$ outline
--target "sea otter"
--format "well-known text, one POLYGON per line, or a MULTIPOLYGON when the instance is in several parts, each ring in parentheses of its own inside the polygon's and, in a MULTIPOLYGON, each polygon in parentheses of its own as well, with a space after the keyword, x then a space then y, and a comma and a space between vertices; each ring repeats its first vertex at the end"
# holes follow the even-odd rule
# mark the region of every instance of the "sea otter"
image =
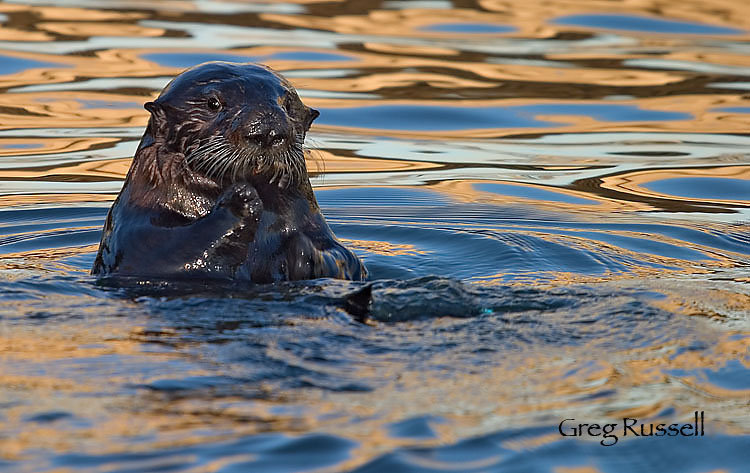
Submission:
POLYGON ((98 252, 91 273, 98 276, 132 276, 146 278, 225 279, 258 283, 319 278, 364 280, 368 273, 359 258, 339 242, 324 219, 313 192, 305 166, 303 143, 306 134, 319 112, 303 104, 291 84, 268 67, 251 63, 210 62, 186 70, 168 84, 155 101, 144 104, 151 116, 122 188, 107 216, 98 252))

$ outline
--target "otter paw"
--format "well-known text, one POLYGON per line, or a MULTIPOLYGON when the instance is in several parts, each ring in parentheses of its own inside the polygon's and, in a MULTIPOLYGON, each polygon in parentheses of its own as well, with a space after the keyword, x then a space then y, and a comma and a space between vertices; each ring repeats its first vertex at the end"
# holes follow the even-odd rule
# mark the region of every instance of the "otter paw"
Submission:
POLYGON ((255 188, 249 184, 237 184, 225 192, 225 193, 220 199, 218 205, 226 208, 232 212, 235 216, 242 218, 253 216, 259 217, 263 207, 262 202, 255 188))

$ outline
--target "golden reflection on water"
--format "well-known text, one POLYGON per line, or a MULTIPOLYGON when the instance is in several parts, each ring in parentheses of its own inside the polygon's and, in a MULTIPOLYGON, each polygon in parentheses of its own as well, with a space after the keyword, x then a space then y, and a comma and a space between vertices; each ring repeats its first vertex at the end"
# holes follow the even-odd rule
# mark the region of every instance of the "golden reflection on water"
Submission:
MULTIPOLYGON (((660 170, 651 170, 633 171, 618 175, 604 177, 601 184, 601 188, 615 190, 633 195, 650 198, 669 199, 675 199, 675 196, 648 190, 646 186, 650 183, 668 179, 701 177, 722 178, 741 180, 747 180, 750 186, 750 166, 731 166, 729 167, 709 167, 660 170)), ((741 195, 742 199, 715 199, 703 197, 695 203, 703 205, 709 203, 725 204, 736 207, 750 207, 750 192, 746 195, 741 195)))
MULTIPOLYGON (((5 283, 16 281, 37 274, 54 275, 64 273, 82 277, 88 274, 88 270, 82 270, 62 261, 63 259, 90 254, 98 250, 98 245, 87 245, 83 246, 68 246, 53 248, 48 248, 10 253, 5 253, 0 261, 0 276, 5 283)), ((0 303, 0 312, 15 313, 25 313, 27 302, 12 299, 0 303)), ((87 229, 96 232, 97 228, 92 227, 87 229)), ((22 235, 9 235, 14 238, 22 235)), ((85 228, 80 228, 76 230, 88 230, 85 228)))
POLYGON ((6 126, 0 126, 0 129, 22 127, 27 129, 64 127, 69 128, 117 127, 145 127, 148 117, 139 104, 146 101, 143 97, 127 98, 121 95, 102 93, 87 93, 83 99, 80 93, 72 92, 56 92, 54 93, 29 93, 3 94, 0 98, 0 107, 16 111, 16 113, 0 113, 0 119, 6 126), (121 108, 121 103, 126 106, 121 108))
MULTIPOLYGON (((504 351, 502 361, 468 372, 423 371, 411 363, 391 359, 361 365, 359 377, 387 381, 375 391, 354 393, 307 390, 280 391, 270 386, 257 386, 268 398, 248 400, 237 396, 214 399, 201 396, 172 397, 143 391, 136 395, 118 393, 121 385, 150 383, 149 375, 119 372, 114 365, 121 359, 155 366, 182 358, 189 361, 194 355, 149 351, 146 344, 160 339, 169 344, 180 343, 181 334, 167 326, 155 333, 132 317, 47 324, 21 330, 5 330, 7 322, 0 322, 0 355, 4 369, 0 379, 0 392, 6 400, 32 393, 37 400, 31 413, 27 404, 5 410, 4 429, 15 434, 0 444, 0 459, 29 459, 28 452, 39 447, 62 453, 93 447, 98 454, 121 452, 121 441, 155 434, 166 447, 219 441, 228 433, 234 438, 266 432, 327 432, 359 442, 354 455, 335 471, 349 470, 374 457, 404 445, 441 445, 546 415, 554 419, 571 417, 601 420, 599 408, 609 405, 607 419, 656 416, 669 405, 672 394, 682 397, 675 418, 687 418, 698 406, 710 413, 712 427, 741 432, 741 426, 731 427, 744 413, 748 390, 728 390, 687 376, 678 383, 663 384, 673 377, 670 370, 714 370, 735 359, 750 368, 750 340, 744 332, 709 330, 703 334, 712 342, 709 353, 678 352, 682 342, 676 339, 663 346, 649 346, 608 352, 608 356, 580 370, 577 361, 600 351, 599 343, 555 350, 504 351), (437 437, 417 440, 392 437, 383 426, 419 415, 441 416, 445 422, 431 425, 437 437), (39 411, 69 411, 88 418, 94 425, 78 427, 62 436, 57 428, 25 422, 26 416, 39 411), (631 392, 639 397, 611 405, 611 395, 589 399, 584 395, 610 392, 631 392), (77 361, 84 367, 98 365, 99 374, 82 380, 70 364, 77 361), (297 406, 279 413, 278 405, 297 406), (51 366, 58 366, 57 374, 49 373, 51 366)), ((450 342, 452 319, 433 320, 430 330, 441 328, 446 343, 450 342)), ((455 364, 450 354, 436 354, 431 361, 435 366, 455 364)), ((555 442, 558 436, 527 439, 515 448, 529 448, 529 442, 555 442)), ((179 376, 211 376, 211 372, 196 368, 179 376)), ((407 323, 408 337, 420 337, 407 323)), ((685 308, 678 304, 671 307, 679 313, 685 308)), ((745 298, 744 308, 750 308, 750 299, 745 298)), ((290 353, 278 352, 286 360, 290 353)), ((738 300, 728 294, 732 305, 738 300)))
POLYGON ((115 23, 90 23, 76 22, 72 23, 64 22, 57 22, 53 23, 37 23, 36 27, 53 33, 70 36, 110 36, 133 37, 158 37, 164 35, 165 30, 160 28, 153 28, 141 27, 137 25, 126 25, 115 23))
POLYGON ((122 159, 79 163, 73 163, 63 166, 50 169, 25 169, 0 171, 0 178, 11 179, 35 179, 54 176, 58 178, 65 176, 77 176, 81 181, 85 181, 84 177, 97 178, 101 179, 107 178, 123 180, 130 166, 132 159, 126 158, 122 159))
MULTIPOLYGON (((106 138, 79 138, 75 139, 65 138, 44 138, 34 137, 33 140, 17 138, 6 138, 0 139, 0 157, 5 156, 11 157, 16 156, 59 153, 78 153, 89 150, 114 144, 119 141, 118 139, 106 138)), ((1 172, 8 172, 7 177, 13 177, 12 171, 6 169, 1 172)))
MULTIPOLYGON (((333 18, 325 16, 303 15, 282 15, 266 13, 259 16, 267 21, 291 26, 320 29, 344 34, 381 35, 392 37, 455 38, 462 34, 425 31, 424 27, 448 22, 453 23, 471 23, 502 24, 507 22, 507 16, 467 9, 454 8, 447 10, 406 8, 397 10, 372 10, 364 15, 339 15, 333 18)), ((481 36, 504 36, 506 33, 489 33, 481 36)))
MULTIPOLYGON (((258 57, 288 76, 310 106, 327 109, 379 106, 481 108, 535 107, 536 127, 490 125, 442 130, 381 129, 341 124, 316 124, 311 131, 314 150, 306 162, 320 190, 377 187, 408 192, 419 186, 457 204, 540 209, 575 222, 632 222, 653 212, 685 214, 663 222, 706 234, 727 235, 727 221, 746 231, 747 194, 723 198, 679 196, 649 189, 652 184, 671 179, 710 178, 750 183, 747 150, 739 139, 750 131, 748 91, 750 4, 742 1, 570 0, 481 0, 443 9, 364 7, 357 2, 298 0, 306 11, 278 12, 269 5, 220 4, 243 13, 211 13, 217 2, 130 2, 107 9, 1 3, 0 59, 34 66, 0 74, 0 201, 2 209, 105 207, 113 200, 149 114, 142 108, 181 69, 147 59, 150 54, 258 57), (553 24, 559 16, 593 13, 627 14, 687 21, 745 30, 727 35, 666 34, 553 24), (663 133, 685 134, 684 140, 672 136, 665 142, 685 152, 684 161, 669 154, 618 156, 609 153, 629 144, 626 137, 590 143, 597 152, 580 155, 543 147, 533 139, 552 134, 583 136, 629 132, 647 153, 663 133), (557 105, 635 106, 640 110, 688 114, 681 119, 614 121, 544 109, 557 105), (540 146, 530 160, 510 151, 490 157, 474 153, 485 143, 507 143, 522 136, 528 147, 540 146), (473 23, 514 28, 481 33, 430 31, 436 25, 473 23), (411 141, 431 152, 415 157, 386 155, 387 146, 411 141), (696 152, 710 133, 739 140, 723 151, 696 152), (294 53, 335 54, 337 59, 306 60, 294 53), (505 193, 480 187, 486 183, 507 186, 505 193), (450 143, 460 143, 460 157, 447 151, 450 143), (21 183, 40 184, 27 192, 17 191, 21 183), (707 213, 718 214, 716 223, 700 220, 707 213), (249 6, 268 9, 258 14, 240 9, 249 6)), ((190 392, 180 397, 141 387, 163 379, 216 376, 211 343, 201 343, 166 322, 156 331, 144 305, 126 298, 110 300, 83 294, 53 295, 60 313, 41 322, 24 320, 51 304, 42 290, 25 299, 3 298, 0 309, 22 320, 0 319, 0 398, 10 406, 2 410, 0 459, 32 459, 39 448, 59 452, 121 452, 126 444, 145 451, 271 432, 297 433, 326 432, 358 442, 350 457, 330 471, 353 469, 400 446, 440 446, 481 434, 568 417, 595 419, 656 416, 672 407, 680 420, 699 408, 710 412, 713 429, 733 435, 747 434, 747 387, 726 387, 709 375, 734 362, 750 371, 747 289, 725 288, 732 280, 746 287, 749 279, 738 271, 715 282, 707 278, 723 269, 745 269, 746 253, 680 240, 681 236, 621 229, 608 233, 699 252, 695 259, 668 257, 593 239, 583 228, 516 228, 506 230, 596 255, 607 254, 638 262, 626 264, 627 271, 590 275, 564 271, 518 275, 508 284, 504 268, 466 280, 501 287, 640 284, 665 296, 651 303, 676 316, 658 342, 625 348, 612 338, 502 350, 475 364, 456 359, 455 351, 436 351, 425 365, 396 355, 351 362, 352 380, 377 381, 375 390, 359 392, 281 388, 271 382, 250 383, 251 395, 219 397, 190 392), (400 438, 390 433, 387 425, 420 415, 444 418, 431 424, 433 438, 400 438), (77 425, 31 422, 30 415, 63 410, 87 421, 77 425), (687 332, 707 346, 694 351, 687 332), (154 442, 128 444, 151 435, 154 442), (124 315, 100 318, 103 310, 124 315)), ((81 261, 95 252, 97 243, 63 244, 5 252, 0 260, 3 284, 25 284, 28 278, 62 275, 86 278, 81 261)), ((448 345, 468 343, 455 318, 403 323, 396 332, 374 321, 371 326, 409 346, 420 346, 429 332, 448 345)), ((429 257, 434 250, 421 242, 386 241, 375 234, 365 239, 342 238, 353 249, 382 257, 429 257)), ((21 240, 52 236, 58 229, 0 230, 0 237, 21 240)), ((410 229, 431 224, 425 216, 394 215, 378 221, 410 229)), ((188 471, 207 472, 252 458, 229 454, 188 471)), ((266 355, 302 368, 312 362, 271 345, 266 355)), ((521 451, 560 439, 546 434, 506 444, 521 451)), ((605 297, 591 301, 590 313, 605 312, 619 301, 605 297)), ((450 224, 453 231, 481 229, 481 216, 466 221, 450 224)), ((558 473, 591 473, 596 467, 554 467, 558 473)), ((98 226, 71 224, 66 232, 93 232, 98 226)))
POLYGON ((91 363, 98 359, 105 363, 108 358, 140 359, 145 363, 167 362, 175 357, 168 354, 144 353, 140 344, 130 336, 131 331, 137 332, 139 327, 131 328, 123 324, 87 324, 73 323, 50 331, 44 326, 34 328, 28 327, 22 331, 4 332, 0 337, 0 351, 4 368, 0 378, 0 391, 8 402, 31 392, 36 398, 34 410, 75 412, 97 421, 96 427, 70 429, 67 435, 61 436, 58 429, 42 424, 29 423, 25 419, 29 414, 25 407, 5 409, 5 427, 16 434, 0 443, 0 458, 23 459, 30 449, 45 448, 60 452, 72 451, 84 444, 94 444, 106 450, 116 451, 118 446, 113 438, 135 436, 142 429, 148 431, 158 428, 159 423, 148 416, 134 416, 135 412, 124 412, 129 403, 118 395, 119 386, 141 381, 138 375, 103 373, 84 382, 76 374, 76 363, 91 363), (54 365, 61 371, 57 375, 49 373, 54 365))
POLYGON ((478 0, 478 4, 485 9, 512 15, 515 19, 512 23, 534 23, 539 21, 539 17, 555 17, 580 13, 605 12, 613 14, 637 14, 660 17, 682 19, 695 22, 729 26, 746 30, 750 29, 750 7, 746 3, 733 0, 718 0, 711 2, 710 9, 702 0, 671 1, 665 2, 657 0, 631 0, 620 2, 612 2, 608 0, 565 0, 550 2, 543 0, 530 0, 524 3, 524 8, 513 8, 514 4, 511 0, 478 0))
MULTIPOLYGON (((13 113, 0 111, 0 130, 21 127, 29 129, 61 127, 72 128, 112 127, 145 127, 149 115, 138 105, 155 97, 149 97, 88 92, 84 98, 77 92, 56 92, 52 93, 16 93, 0 95, 0 106, 13 113)), ((750 116, 717 111, 705 111, 712 108, 742 106, 746 102, 740 95, 735 99, 723 98, 719 100, 705 96, 683 97, 679 99, 669 98, 640 99, 636 102, 620 101, 618 105, 635 105, 645 110, 693 113, 692 119, 648 123, 628 122, 611 123, 584 116, 560 114, 538 114, 533 118, 550 124, 550 131, 557 133, 632 132, 693 132, 697 126, 705 133, 741 132, 750 126, 750 116), (686 105, 694 106, 693 112, 686 105)), ((511 126, 502 128, 484 128, 430 131, 426 130, 387 130, 388 135, 395 137, 454 138, 492 138, 528 134, 529 128, 515 128, 511 126)), ((534 105, 557 104, 561 101, 509 99, 505 100, 418 101, 420 106, 461 107, 475 108, 490 107, 520 107, 534 105)), ((311 98, 305 101, 315 108, 349 108, 371 106, 373 102, 353 100, 311 98)), ((383 135, 383 130, 337 125, 316 125, 316 130, 369 135, 383 135)), ((412 86, 419 83, 434 85, 429 76, 419 78, 413 75, 413 80, 397 73, 391 85, 412 86)), ((415 105, 414 101, 396 100, 379 100, 376 105, 415 105)), ((459 87, 467 83, 443 82, 438 86, 448 88, 459 87)), ((324 86, 314 80, 306 80, 307 85, 324 86)), ((612 105, 608 102, 591 101, 586 104, 612 105)), ((387 82, 390 78, 378 78, 387 82)), ((349 87, 350 92, 358 87, 349 87)))
POLYGON ((42 193, 28 194, 13 194, 0 196, 0 203, 4 207, 8 208, 33 205, 66 204, 64 205, 91 203, 111 203, 117 195, 113 194, 76 193, 67 193, 49 194, 42 193))
POLYGON ((414 245, 410 244, 397 244, 384 241, 353 240, 342 238, 341 241, 353 248, 387 256, 397 256, 410 255, 427 254, 427 251, 421 250, 414 245))
MULTIPOLYGON (((30 180, 44 178, 53 178, 69 180, 74 179, 81 182, 109 179, 124 180, 133 158, 121 158, 109 160, 67 163, 58 167, 34 167, 4 170, 0 171, 0 178, 10 180, 30 180)), ((440 166, 436 163, 392 160, 374 159, 337 155, 328 151, 316 150, 306 155, 306 165, 312 175, 320 174, 381 172, 388 171, 408 171, 425 170, 440 166)), ((65 143, 64 149, 56 149, 50 146, 45 149, 35 149, 24 154, 36 154, 40 152, 79 151, 91 149, 98 145, 113 143, 113 140, 88 140, 75 143, 65 143)), ((27 143, 19 140, 18 143, 27 143)))

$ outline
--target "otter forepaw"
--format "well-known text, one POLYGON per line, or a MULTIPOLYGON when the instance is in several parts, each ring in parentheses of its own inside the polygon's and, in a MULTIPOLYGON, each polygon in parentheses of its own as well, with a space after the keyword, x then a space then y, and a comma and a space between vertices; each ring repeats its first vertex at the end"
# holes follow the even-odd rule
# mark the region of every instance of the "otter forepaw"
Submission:
POLYGON ((224 193, 218 202, 218 206, 224 207, 228 209, 236 216, 240 218, 245 218, 253 216, 259 217, 263 209, 263 205, 255 188, 249 184, 236 184, 224 193))

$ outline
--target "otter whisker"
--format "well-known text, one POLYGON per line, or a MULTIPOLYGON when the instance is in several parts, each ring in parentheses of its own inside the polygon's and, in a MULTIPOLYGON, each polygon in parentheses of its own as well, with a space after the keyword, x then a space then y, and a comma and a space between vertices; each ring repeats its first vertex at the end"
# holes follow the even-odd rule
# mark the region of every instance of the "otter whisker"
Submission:
POLYGON ((252 159, 252 155, 245 151, 241 151, 238 156, 238 157, 233 166, 233 171, 232 176, 235 181, 238 175, 247 174, 249 164, 252 159))
POLYGON ((212 137, 207 143, 206 145, 202 145, 199 150, 191 155, 188 160, 189 164, 192 164, 197 161, 197 166, 193 166, 193 170, 197 172, 207 167, 211 168, 216 163, 215 159, 222 160, 222 157, 230 151, 229 145, 226 140, 212 137))
POLYGON ((236 148, 229 153, 227 155, 224 161, 220 167, 217 172, 217 177, 223 180, 229 170, 233 166, 237 159, 239 152, 236 148))
POLYGON ((221 169, 227 164, 225 163, 231 162, 231 158, 232 154, 231 150, 227 149, 227 150, 217 157, 215 156, 211 159, 215 159, 215 161, 209 169, 207 173, 209 177, 215 179, 221 176, 221 169))
POLYGON ((200 145, 190 153, 186 157, 184 161, 185 165, 190 168, 197 171, 205 165, 208 160, 204 159, 218 151, 225 144, 221 140, 217 140, 212 138, 205 143, 200 145), (198 163, 197 167, 192 166, 194 162, 198 163))
POLYGON ((207 168, 205 172, 208 178, 210 178, 222 163, 226 160, 228 155, 230 151, 229 148, 220 147, 217 151, 211 154, 210 159, 205 160, 197 170, 202 170, 203 168, 207 168))
POLYGON ((281 169, 277 166, 276 166, 273 173, 271 178, 269 179, 269 183, 273 184, 279 176, 281 169))
POLYGON ((218 171, 217 177, 221 180, 223 180, 227 173, 229 169, 233 166, 236 161, 238 153, 238 150, 235 149, 231 154, 226 157, 225 161, 218 171))
POLYGON ((237 167, 240 171, 241 170, 246 173, 252 170, 252 165, 253 157, 250 153, 244 152, 240 160, 238 160, 237 167))
POLYGON ((214 135, 203 141, 188 153, 184 161, 184 165, 194 172, 204 173, 209 178, 222 180, 230 176, 233 181, 249 173, 267 175, 270 183, 274 183, 281 189, 297 183, 306 175, 306 166, 303 147, 304 133, 296 133, 289 147, 282 152, 276 155, 265 153, 255 155, 253 151, 234 145, 223 135, 214 135))

